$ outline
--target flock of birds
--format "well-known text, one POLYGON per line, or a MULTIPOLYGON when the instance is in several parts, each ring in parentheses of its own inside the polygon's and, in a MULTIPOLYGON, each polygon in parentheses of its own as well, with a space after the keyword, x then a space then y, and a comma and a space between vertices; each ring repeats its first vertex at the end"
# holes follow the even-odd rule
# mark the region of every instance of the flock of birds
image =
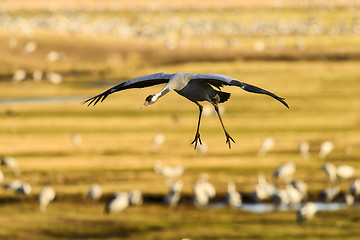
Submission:
MULTIPOLYGON (((244 21, 241 11, 226 14, 220 14, 216 13, 211 17, 205 13, 196 15, 191 13, 180 16, 176 14, 172 14, 167 11, 161 11, 138 14, 130 18, 125 14, 115 14, 101 10, 92 12, 66 11, 51 11, 29 15, 14 14, 3 12, 0 16, 0 29, 8 30, 23 36, 31 36, 38 30, 50 30, 61 34, 68 33, 72 34, 76 33, 85 34, 90 36, 109 35, 124 39, 140 39, 144 41, 157 40, 162 39, 167 49, 182 48, 188 48, 192 39, 202 39, 202 48, 208 48, 219 42, 225 47, 239 47, 242 37, 260 36, 266 40, 254 40, 253 51, 262 51, 268 48, 275 48, 282 51, 288 43, 281 36, 299 36, 294 46, 299 50, 306 50, 306 36, 327 35, 331 36, 346 35, 356 35, 360 33, 360 23, 358 13, 358 6, 348 6, 348 18, 342 18, 327 24, 316 10, 308 12, 308 16, 301 19, 291 19, 287 20, 256 17, 250 21, 244 21), (267 40, 272 37, 278 40, 274 43, 267 40), (103 17, 104 13, 108 16, 103 17)), ((29 43, 26 49, 31 51, 37 46, 29 43)), ((323 12, 332 11, 324 7, 323 12)), ((16 41, 11 41, 10 45, 16 45, 16 41)))
MULTIPOLYGON (((293 206, 296 211, 297 221, 302 222, 311 219, 319 209, 315 203, 309 200, 307 184, 304 181, 292 179, 296 169, 296 165, 292 162, 288 162, 274 169, 272 176, 272 181, 268 182, 264 173, 259 173, 257 182, 247 199, 251 198, 254 203, 264 203, 293 206)), ((329 185, 319 193, 319 199, 328 204, 341 196, 345 205, 352 206, 360 199, 360 178, 356 178, 355 173, 355 169, 351 166, 343 164, 336 166, 329 162, 324 162, 322 169, 328 178, 329 185), (340 193, 340 183, 344 183, 353 180, 342 196, 340 193)), ((243 197, 237 189, 233 181, 228 182, 225 198, 220 202, 214 202, 213 200, 216 196, 216 190, 213 184, 209 180, 209 174, 203 173, 193 186, 193 192, 192 201, 193 205, 199 208, 208 208, 228 205, 236 209, 241 209, 243 206, 243 197)), ((176 166, 165 165, 160 160, 156 160, 154 164, 154 172, 164 177, 166 186, 168 187, 168 194, 162 197, 162 203, 170 207, 175 207, 180 203, 184 182, 181 178, 185 171, 185 167, 180 165, 176 166)), ((139 206, 143 204, 144 200, 142 194, 139 190, 134 190, 127 192, 116 192, 106 201, 105 208, 105 213, 120 212, 130 206, 139 206)), ((49 186, 44 186, 38 195, 39 206, 40 212, 45 212, 47 207, 55 198, 55 189, 49 186)), ((3 188, 12 191, 17 194, 28 195, 32 194, 32 188, 30 184, 21 181, 17 179, 3 184, 3 188)), ((4 155, 1 159, 1 166, 10 169, 15 177, 21 176, 21 171, 15 158, 4 155)), ((97 183, 90 186, 86 194, 89 201, 99 201, 103 195, 102 187, 97 183)), ((268 137, 263 140, 258 152, 259 156, 264 156, 274 147, 275 143, 274 138, 268 137)), ((318 157, 324 160, 333 149, 333 145, 331 141, 325 141, 321 145, 318 157)), ((154 136, 153 143, 150 151, 159 151, 165 140, 165 136, 161 133, 154 136)), ((307 160, 309 156, 309 146, 304 142, 299 143, 299 153, 307 160)), ((73 134, 72 139, 73 143, 78 147, 81 143, 81 136, 78 134, 73 134)), ((0 169, 0 182, 3 182, 5 178, 3 173, 0 169)))
MULTIPOLYGON (((303 19, 286 21, 277 19, 258 19, 258 16, 249 23, 243 21, 241 12, 232 14, 228 19, 222 14, 216 17, 198 16, 193 14, 182 17, 166 13, 149 14, 140 14, 130 19, 123 15, 110 13, 108 17, 100 17, 96 15, 107 14, 100 10, 91 13, 72 11, 52 11, 25 16, 4 12, 0 15, 0 29, 14 33, 7 43, 11 51, 22 49, 25 54, 30 55, 37 51, 38 43, 30 38, 39 30, 51 30, 60 34, 67 33, 79 33, 93 36, 106 35, 113 35, 125 39, 141 39, 145 41, 162 39, 166 49, 189 48, 192 39, 202 39, 201 46, 205 49, 220 45, 227 47, 240 47, 241 38, 252 36, 262 36, 263 40, 253 40, 252 49, 256 52, 261 52, 268 48, 282 50, 290 44, 281 36, 298 36, 294 46, 301 51, 306 50, 306 36, 327 35, 331 36, 344 35, 356 35, 360 33, 360 23, 358 13, 358 6, 348 7, 349 16, 347 20, 342 19, 331 25, 327 25, 316 12, 310 12, 308 17, 303 19), (20 44, 19 37, 24 36, 29 39, 25 44, 20 44)), ((54 84, 60 84, 63 80, 62 74, 43 68, 28 70, 20 68, 15 71, 11 80, 16 83, 30 78, 37 83, 46 80, 54 84)), ((54 50, 47 52, 45 58, 47 64, 63 61, 66 57, 64 53, 54 50)))
MULTIPOLYGON (((12 77, 12 82, 17 83, 21 82, 27 79, 32 79, 34 83, 39 83, 43 80, 46 80, 53 84, 60 84, 63 80, 63 76, 59 73, 50 70, 46 70, 46 67, 42 68, 44 69, 40 68, 35 69, 30 72, 22 68, 17 69, 14 73, 12 77)), ((27 41, 24 45, 19 43, 17 37, 14 36, 9 39, 9 47, 11 51, 17 50, 22 48, 22 50, 26 55, 31 56, 38 49, 38 45, 34 40, 27 41)), ((65 59, 65 54, 54 50, 48 52, 45 58, 46 62, 50 64, 62 61, 65 59)))

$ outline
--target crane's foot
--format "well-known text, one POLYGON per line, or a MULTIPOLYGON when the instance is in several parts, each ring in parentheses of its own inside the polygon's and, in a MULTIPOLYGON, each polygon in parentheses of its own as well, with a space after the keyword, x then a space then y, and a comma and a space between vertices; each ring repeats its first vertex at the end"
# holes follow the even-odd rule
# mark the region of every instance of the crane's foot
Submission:
POLYGON ((226 138, 226 142, 228 145, 230 150, 231 148, 231 144, 230 139, 234 144, 235 142, 231 136, 226 132, 225 131, 226 138))
POLYGON ((196 149, 198 141, 202 146, 201 137, 200 139, 200 134, 198 133, 196 133, 194 140, 190 143, 193 144, 194 144, 194 149, 196 149))

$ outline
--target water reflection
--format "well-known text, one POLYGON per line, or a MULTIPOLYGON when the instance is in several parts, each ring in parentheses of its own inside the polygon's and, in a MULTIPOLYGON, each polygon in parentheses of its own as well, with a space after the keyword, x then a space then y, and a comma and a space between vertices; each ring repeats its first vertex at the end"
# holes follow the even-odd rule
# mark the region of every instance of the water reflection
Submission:
MULTIPOLYGON (((286 204, 266 203, 244 203, 235 208, 255 213, 262 213, 278 211, 296 211, 300 209, 300 207, 304 204, 286 204)), ((314 203, 316 207, 317 211, 335 211, 343 209, 347 207, 348 207, 345 203, 335 202, 330 203, 320 202, 314 202, 314 203)), ((220 202, 216 203, 212 203, 207 206, 208 208, 219 209, 227 207, 227 204, 223 202, 220 202)))
MULTIPOLYGON (((238 209, 241 209, 252 212, 257 213, 262 213, 274 211, 295 211, 299 209, 302 205, 300 204, 295 204, 291 205, 287 204, 283 204, 263 203, 245 203, 238 209)), ((340 210, 346 207, 346 203, 333 203, 315 202, 316 208, 319 211, 333 211, 340 210)))

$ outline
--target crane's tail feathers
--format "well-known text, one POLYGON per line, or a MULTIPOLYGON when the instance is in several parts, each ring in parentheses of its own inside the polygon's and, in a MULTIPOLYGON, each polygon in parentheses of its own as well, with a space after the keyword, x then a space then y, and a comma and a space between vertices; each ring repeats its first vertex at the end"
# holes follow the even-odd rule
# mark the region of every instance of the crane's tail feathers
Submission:
POLYGON ((270 92, 255 86, 248 84, 237 81, 231 81, 232 85, 235 85, 240 87, 244 90, 250 92, 261 94, 265 94, 270 96, 274 98, 279 101, 288 108, 289 108, 288 104, 285 101, 285 99, 278 96, 273 93, 270 92))
POLYGON ((215 90, 218 95, 219 95, 220 99, 219 103, 222 103, 226 101, 230 98, 231 94, 226 92, 218 91, 215 90))

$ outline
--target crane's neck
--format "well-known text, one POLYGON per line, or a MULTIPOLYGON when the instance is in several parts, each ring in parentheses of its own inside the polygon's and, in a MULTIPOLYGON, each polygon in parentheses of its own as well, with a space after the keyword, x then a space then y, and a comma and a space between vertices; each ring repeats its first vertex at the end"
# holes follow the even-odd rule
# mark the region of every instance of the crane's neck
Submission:
POLYGON ((187 73, 180 73, 182 72, 174 74, 166 85, 160 92, 155 94, 153 97, 152 102, 154 102, 158 100, 161 97, 168 93, 169 91, 174 90, 179 91, 184 88, 195 74, 187 73))
POLYGON ((159 98, 163 96, 171 90, 167 84, 161 91, 155 94, 154 95, 152 99, 153 102, 156 102, 159 98))

